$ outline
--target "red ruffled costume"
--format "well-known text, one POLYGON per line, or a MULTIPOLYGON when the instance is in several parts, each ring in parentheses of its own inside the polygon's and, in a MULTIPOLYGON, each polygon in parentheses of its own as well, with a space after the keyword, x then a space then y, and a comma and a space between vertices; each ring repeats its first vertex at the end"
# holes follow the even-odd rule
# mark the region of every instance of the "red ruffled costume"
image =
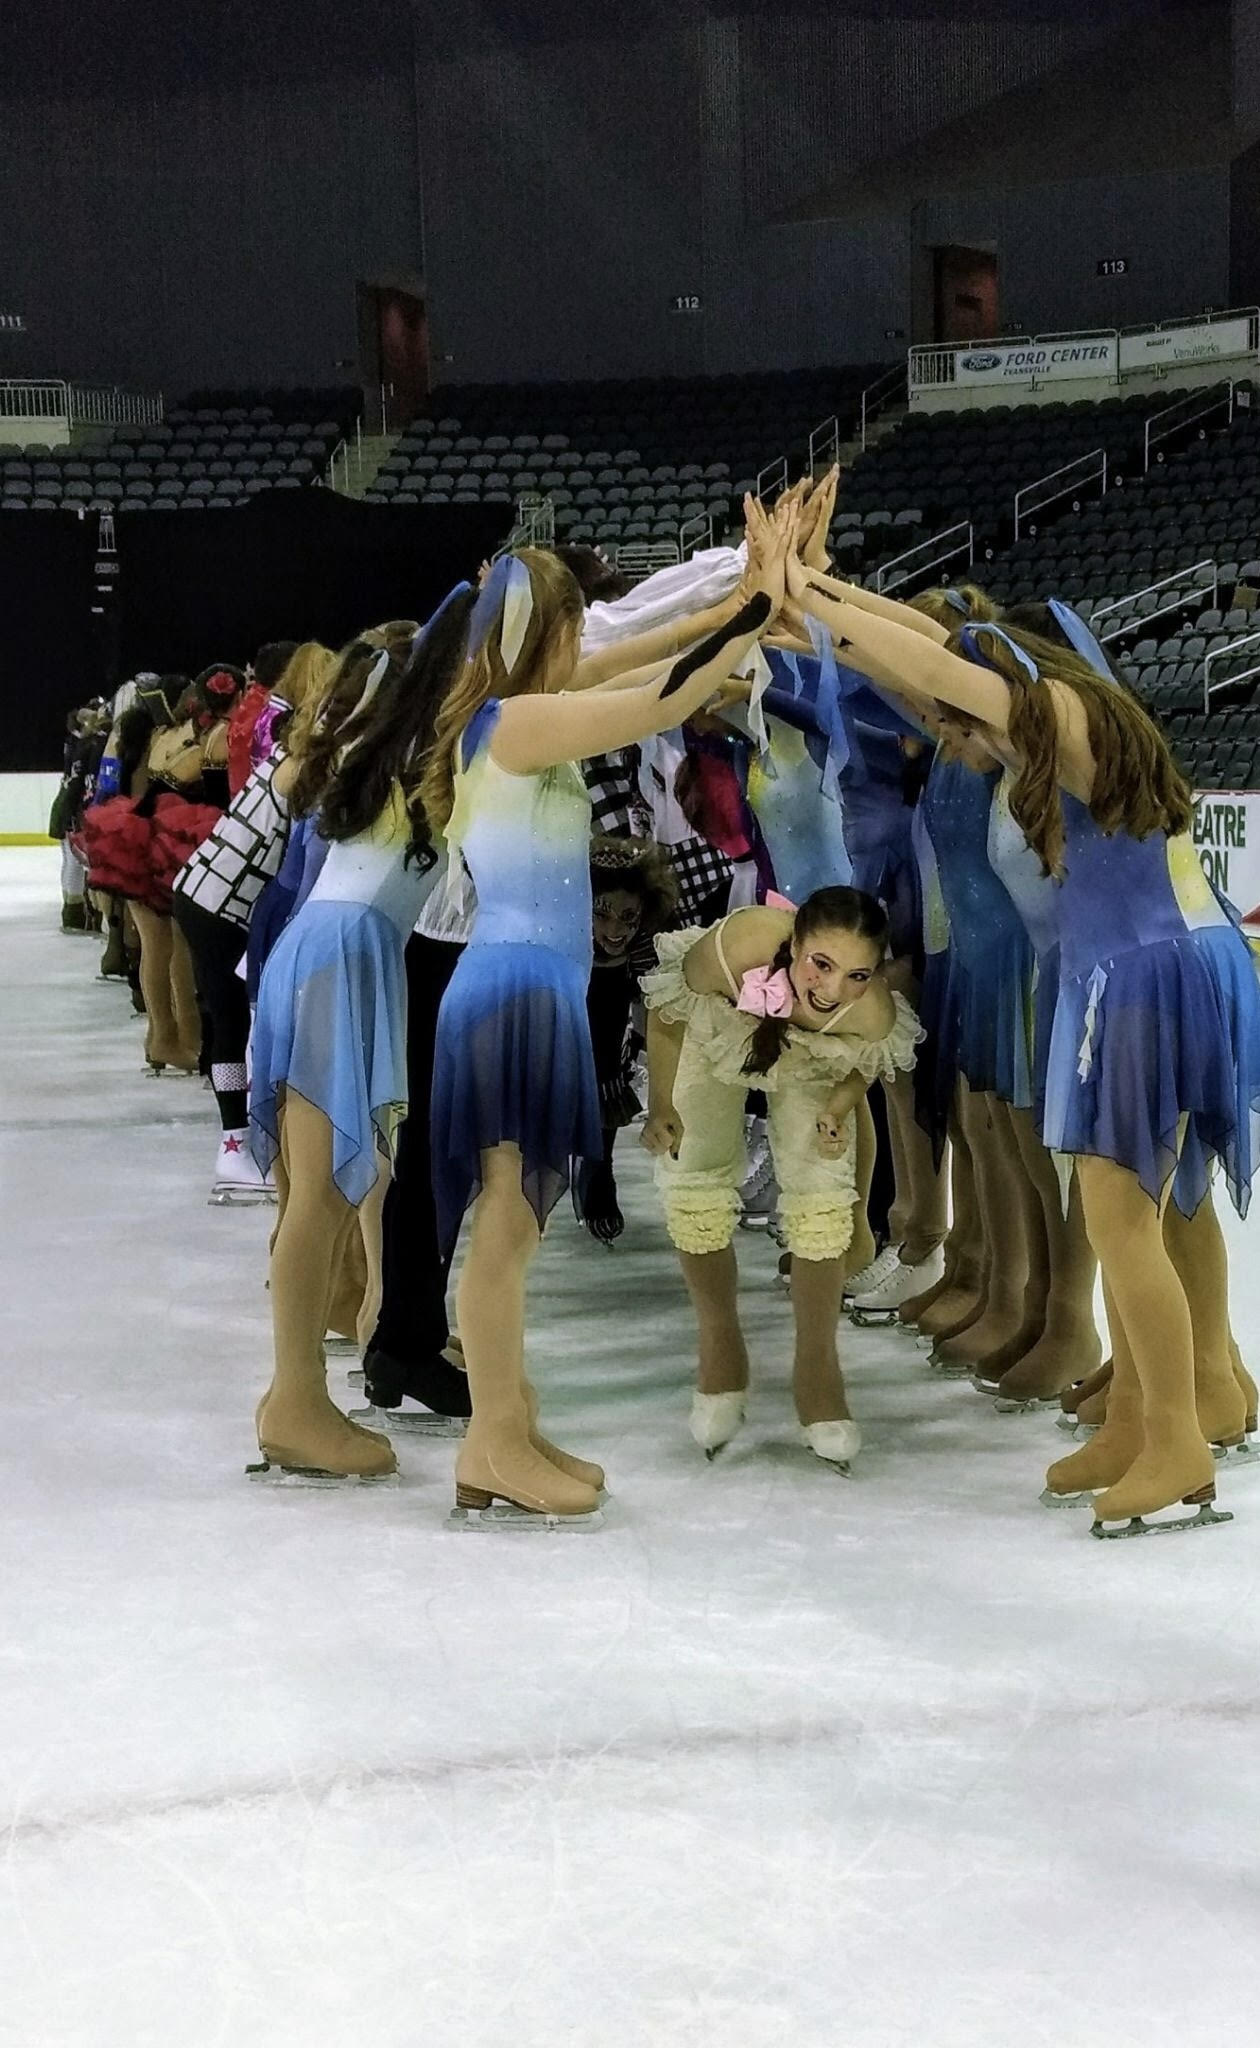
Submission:
POLYGON ((83 840, 87 861, 89 886, 140 902, 163 914, 170 914, 174 875, 214 828, 223 813, 215 806, 190 800, 172 790, 149 791, 141 799, 119 796, 88 809, 83 820, 83 840))

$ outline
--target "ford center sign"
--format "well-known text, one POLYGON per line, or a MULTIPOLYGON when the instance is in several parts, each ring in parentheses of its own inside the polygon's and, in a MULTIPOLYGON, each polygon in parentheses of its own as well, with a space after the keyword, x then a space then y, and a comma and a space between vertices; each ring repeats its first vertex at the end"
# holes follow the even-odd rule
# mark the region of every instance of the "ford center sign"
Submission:
POLYGON ((1116 379, 1118 368, 1117 339, 1113 334, 1094 337, 1053 339, 999 345, 963 351, 955 358, 955 383, 960 384, 1020 383, 1029 385, 1083 378, 1116 379))

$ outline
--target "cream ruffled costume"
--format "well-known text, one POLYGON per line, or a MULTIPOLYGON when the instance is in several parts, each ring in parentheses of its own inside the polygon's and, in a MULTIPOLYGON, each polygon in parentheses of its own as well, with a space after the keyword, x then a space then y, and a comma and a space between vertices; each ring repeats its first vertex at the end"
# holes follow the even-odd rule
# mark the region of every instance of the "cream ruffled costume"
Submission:
POLYGON ((781 1194, 780 1217, 789 1250, 799 1259, 818 1261, 840 1258, 850 1245, 856 1200, 856 1116, 848 1116, 848 1146, 838 1160, 820 1156, 816 1125, 835 1088, 856 1072, 870 1083, 912 1069, 922 1032, 912 1009, 894 992, 895 1021, 880 1042, 790 1026, 784 1051, 766 1074, 749 1077, 743 1068, 760 1018, 735 1007, 739 988, 727 967, 731 996, 696 993, 683 974, 687 954, 707 934, 695 927, 657 937, 658 966, 642 978, 646 1006, 685 1031, 672 1098, 684 1130, 678 1158, 658 1158, 657 1171, 670 1238, 680 1251, 698 1254, 721 1251, 731 1243, 740 1212, 739 1188, 745 1175, 744 1108, 749 1088, 764 1090, 769 1104, 769 1137, 781 1194))

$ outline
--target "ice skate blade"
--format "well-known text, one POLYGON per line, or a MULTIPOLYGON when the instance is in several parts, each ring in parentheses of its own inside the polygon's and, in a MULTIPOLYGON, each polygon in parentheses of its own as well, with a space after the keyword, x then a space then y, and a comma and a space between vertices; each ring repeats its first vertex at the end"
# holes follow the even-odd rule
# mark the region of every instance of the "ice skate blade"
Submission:
POLYGON ((445 1528, 455 1531, 518 1533, 542 1531, 558 1533, 588 1533, 603 1526, 603 1515, 600 1507, 583 1515, 569 1516, 543 1513, 522 1508, 511 1503, 497 1502, 483 1508, 454 1507, 446 1519, 445 1528))
POLYGON ((351 1390, 360 1392, 364 1390, 365 1382, 365 1373, 363 1367, 359 1366, 348 1369, 346 1376, 348 1386, 351 1390))
POLYGON ((898 1319, 895 1309, 883 1310, 873 1310, 854 1307, 850 1311, 850 1318, 854 1326, 859 1328, 874 1327, 890 1327, 897 1323, 898 1319))
POLYGON ((466 1420, 456 1417, 446 1417, 424 1409, 389 1409, 370 1405, 349 1411, 347 1418, 350 1422, 383 1429, 390 1434, 397 1433, 439 1439, 462 1439, 466 1433, 466 1420))
POLYGON ((208 1205, 243 1208, 277 1205, 277 1197, 274 1191, 262 1189, 257 1190, 216 1188, 212 1190, 208 1198, 208 1205))
POLYGON ((971 1379, 974 1375, 974 1368, 970 1363, 937 1358, 934 1354, 930 1354, 927 1362, 933 1375, 942 1379, 971 1379))
POLYGON ((324 1350, 326 1358, 352 1356, 357 1358, 360 1354, 360 1348, 357 1341, 343 1336, 329 1334, 324 1339, 324 1350))
POLYGON ((1260 1443, 1246 1439, 1236 1444, 1213 1443, 1210 1447, 1217 1463, 1231 1469, 1260 1466, 1260 1443))
POLYGON ((1204 1502, 1198 1508, 1196 1513, 1190 1516, 1180 1516, 1164 1521, 1155 1521, 1134 1516, 1125 1521, 1107 1522, 1097 1519, 1092 1524, 1091 1535, 1102 1540, 1117 1540, 1200 1529, 1234 1521, 1233 1512, 1217 1510, 1210 1502, 1204 1502))
POLYGON ((1056 1420, 1056 1427, 1067 1435, 1087 1441, 1096 1434, 1102 1424, 1092 1424, 1078 1421, 1076 1417, 1069 1414, 1062 1414, 1056 1420))
POLYGON ((325 1490, 353 1486, 377 1487, 396 1486, 400 1483, 400 1475, 397 1470, 377 1475, 342 1474, 316 1468, 285 1466, 264 1458, 259 1462, 246 1465, 245 1476, 254 1483, 263 1483, 275 1486, 302 1487, 325 1490))
POLYGON ((1092 1504, 1095 1497, 1093 1490, 1064 1494, 1057 1494, 1047 1487, 1041 1492, 1040 1501, 1043 1506, 1053 1510, 1071 1509, 1092 1504))
MULTIPOLYGON (((994 1393, 993 1405, 996 1413, 1001 1414, 1025 1413, 1058 1408, 1058 1397, 1032 1397, 1020 1398, 994 1393)), ((989 1393, 990 1389, 977 1380, 974 1382, 981 1391, 989 1393)))

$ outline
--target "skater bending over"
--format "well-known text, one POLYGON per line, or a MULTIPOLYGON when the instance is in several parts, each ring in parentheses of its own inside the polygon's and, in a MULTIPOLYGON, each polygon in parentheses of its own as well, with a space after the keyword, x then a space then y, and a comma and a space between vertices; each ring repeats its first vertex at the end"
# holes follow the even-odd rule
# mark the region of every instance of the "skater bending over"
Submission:
POLYGON ((664 934, 656 941, 660 966, 643 979, 648 1018, 649 1112, 641 1142, 656 1155, 669 1235, 677 1248, 699 1325, 699 1380, 690 1423, 697 1443, 711 1456, 736 1433, 744 1418, 749 1369, 737 1308, 737 1266, 732 1244, 744 1171, 744 1102, 749 1087, 762 1088, 769 1102, 769 1136, 781 1195, 779 1216, 791 1254, 795 1333, 794 1394, 805 1441, 818 1456, 845 1466, 861 1445, 849 1412, 835 1341, 858 1194, 856 1167, 856 1112, 872 1082, 911 1069, 920 1032, 910 1005, 888 988, 883 970, 888 921, 876 900, 847 886, 818 889, 797 911, 747 907, 708 930, 664 934))

